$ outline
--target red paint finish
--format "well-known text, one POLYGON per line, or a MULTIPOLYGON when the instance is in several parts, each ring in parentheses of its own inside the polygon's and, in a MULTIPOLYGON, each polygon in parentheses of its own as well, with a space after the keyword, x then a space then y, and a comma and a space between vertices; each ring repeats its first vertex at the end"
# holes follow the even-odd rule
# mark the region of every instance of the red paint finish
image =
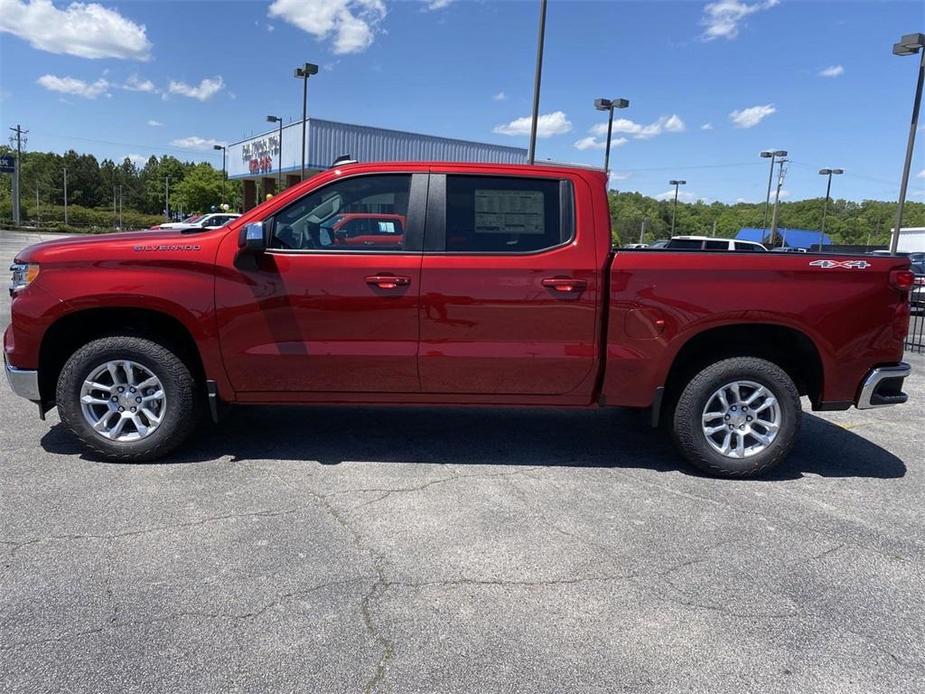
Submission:
POLYGON ((594 403, 648 407, 687 342, 705 331, 729 326, 780 325, 807 337, 820 358, 823 403, 853 401, 862 378, 872 367, 899 362, 908 317, 907 292, 901 290, 907 259, 867 256, 868 268, 812 266, 815 255, 626 251, 610 254, 610 219, 603 172, 570 167, 416 163, 350 165, 323 173, 283 192, 224 227, 192 234, 150 231, 47 242, 22 251, 17 259, 41 264, 39 278, 12 300, 12 321, 4 337, 5 356, 14 367, 42 370, 39 352, 50 325, 65 315, 105 308, 144 308, 176 319, 198 346, 206 377, 217 382, 220 396, 228 402, 466 404, 588 406, 594 403), (542 252, 518 254, 472 254, 425 251, 272 251, 246 258, 237 244, 242 225, 267 219, 297 198, 344 176, 397 172, 447 174, 459 173, 568 179, 574 191, 575 235, 565 244, 542 252))

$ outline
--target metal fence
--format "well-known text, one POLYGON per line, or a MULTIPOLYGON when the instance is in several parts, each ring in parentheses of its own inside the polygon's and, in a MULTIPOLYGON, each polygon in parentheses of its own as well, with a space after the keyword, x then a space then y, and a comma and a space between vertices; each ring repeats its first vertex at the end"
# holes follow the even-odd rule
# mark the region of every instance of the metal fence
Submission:
POLYGON ((918 300, 912 301, 909 329, 906 339, 905 350, 918 353, 925 353, 925 302, 918 300))

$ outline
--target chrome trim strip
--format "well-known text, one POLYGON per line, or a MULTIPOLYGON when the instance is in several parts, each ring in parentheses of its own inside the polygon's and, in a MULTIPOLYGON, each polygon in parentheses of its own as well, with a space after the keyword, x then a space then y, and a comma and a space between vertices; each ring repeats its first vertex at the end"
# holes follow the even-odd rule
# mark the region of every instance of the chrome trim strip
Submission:
POLYGON ((10 365, 4 358, 6 376, 10 386, 14 393, 19 396, 34 402, 39 402, 41 398, 39 390, 38 371, 34 370, 29 370, 19 369, 10 365))
POLYGON ((906 378, 911 372, 911 367, 908 363, 902 362, 897 365, 872 369, 865 378, 862 384, 856 403, 857 409, 870 409, 889 406, 896 403, 871 404, 871 399, 878 385, 884 380, 890 378, 906 378))

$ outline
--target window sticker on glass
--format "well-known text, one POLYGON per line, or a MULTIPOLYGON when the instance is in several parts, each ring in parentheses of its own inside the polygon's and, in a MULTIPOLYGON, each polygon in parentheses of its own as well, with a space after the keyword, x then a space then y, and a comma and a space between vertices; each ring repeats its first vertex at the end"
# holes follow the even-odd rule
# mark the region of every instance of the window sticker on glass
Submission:
POLYGON ((542 191, 514 190, 497 190, 475 189, 475 233, 486 233, 545 234, 544 196, 542 191))
POLYGON ((392 234, 396 232, 395 223, 391 221, 378 221, 378 229, 380 233, 392 234))

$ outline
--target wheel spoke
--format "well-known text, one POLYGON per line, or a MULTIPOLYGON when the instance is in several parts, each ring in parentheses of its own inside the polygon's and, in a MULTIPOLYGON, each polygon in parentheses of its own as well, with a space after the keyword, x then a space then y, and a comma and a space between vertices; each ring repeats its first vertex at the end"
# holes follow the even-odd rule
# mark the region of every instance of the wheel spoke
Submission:
POLYGON ((126 376, 126 385, 135 385, 134 369, 132 363, 127 361, 123 361, 122 366, 123 370, 126 376))
POLYGON ((732 432, 727 432, 724 437, 720 450, 724 455, 728 455, 730 450, 730 441, 731 443, 732 432))
POLYGON ((734 432, 737 439, 737 443, 735 451, 735 457, 741 458, 745 458, 744 438, 744 434, 741 432, 734 432))
POLYGON ((85 386, 87 390, 94 390, 104 392, 111 393, 114 387, 114 386, 105 385, 98 382, 92 381, 86 381, 85 386))
POLYGON ((151 376, 135 386, 136 388, 141 389, 147 388, 155 386, 160 387, 160 383, 156 376, 151 376))
POLYGON ((90 394, 86 394, 81 397, 81 402, 85 404, 100 405, 109 405, 110 401, 109 399, 99 398, 94 397, 90 394))
POLYGON ((749 433, 754 438, 761 444, 765 446, 769 445, 771 441, 769 436, 759 433, 752 428, 749 433))
POLYGON ((161 400, 164 396, 163 390, 157 390, 156 392, 150 395, 142 395, 142 403, 145 403, 153 401, 157 401, 161 400))
POLYGON ((759 386, 745 401, 745 404, 750 406, 759 398, 768 395, 767 390, 763 386, 759 386))
POLYGON ((144 424, 138 414, 134 414, 130 417, 140 437, 143 437, 147 435, 149 427, 144 424))
POLYGON ((721 424, 714 427, 705 427, 704 430, 708 436, 712 436, 722 430, 728 429, 725 424, 721 424))
POLYGON ((113 386, 120 385, 122 382, 119 377, 118 370, 117 366, 115 362, 110 362, 106 364, 106 368, 108 371, 113 381, 113 386))
POLYGON ((760 406, 756 407, 754 411, 756 413, 760 413, 777 404, 776 399, 772 396, 768 395, 760 406))
POLYGON ((149 408, 145 407, 141 411, 149 421, 152 427, 160 423, 161 418, 153 413, 149 408))

